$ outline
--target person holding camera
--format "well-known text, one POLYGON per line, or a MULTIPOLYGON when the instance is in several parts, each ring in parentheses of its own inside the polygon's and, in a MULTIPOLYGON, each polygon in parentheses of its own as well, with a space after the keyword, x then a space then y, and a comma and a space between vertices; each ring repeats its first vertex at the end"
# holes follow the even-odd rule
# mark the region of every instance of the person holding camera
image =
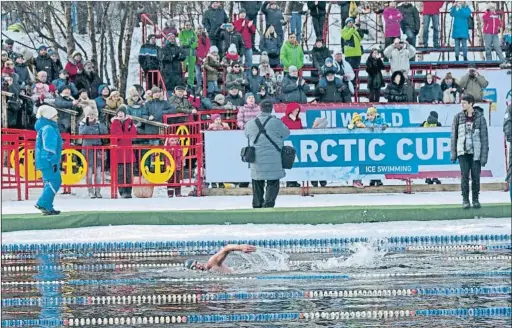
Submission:
POLYGON ((483 99, 483 91, 489 84, 489 83, 484 76, 480 74, 474 65, 471 65, 468 70, 468 73, 461 78, 459 85, 464 91, 462 92, 469 94, 473 96, 476 102, 481 102, 483 99))
POLYGON ((394 43, 388 46, 384 51, 384 56, 390 60, 391 72, 393 73, 399 71, 403 72, 405 76, 408 75, 410 71, 410 59, 414 58, 416 54, 416 49, 406 40, 404 41, 398 38, 395 38, 394 43))
POLYGON ((61 90, 64 86, 68 86, 71 90, 71 94, 74 98, 78 96, 78 90, 74 83, 70 81, 70 79, 69 74, 67 70, 64 69, 59 72, 59 78, 51 82, 55 86, 56 90, 61 90))
POLYGON ((489 149, 489 142, 487 124, 486 119, 478 107, 474 107, 476 100, 471 94, 465 93, 462 97, 461 103, 462 111, 455 115, 452 125, 451 138, 451 160, 454 164, 458 158, 461 172, 461 185, 464 209, 469 209, 471 205, 469 199, 469 181, 471 176, 473 208, 477 209, 481 207, 479 200, 481 168, 487 164, 489 149))
POLYGON ((247 123, 244 128, 245 135, 248 139, 249 143, 253 145, 255 150, 255 159, 254 163, 250 164, 251 170, 253 197, 252 204, 253 208, 273 208, 279 192, 280 184, 280 180, 286 176, 281 157, 273 143, 282 150, 284 144, 284 140, 290 135, 290 131, 286 125, 279 119, 272 115, 273 105, 272 101, 263 101, 261 104, 261 113, 247 123), (264 134, 261 130, 265 130, 264 134), (266 183, 266 190, 264 190, 266 183))
POLYGON ((374 48, 371 53, 366 63, 366 71, 368 74, 368 83, 367 83, 370 94, 369 99, 370 102, 380 102, 380 93, 381 88, 385 86, 385 82, 383 77, 382 72, 385 68, 379 49, 374 48))

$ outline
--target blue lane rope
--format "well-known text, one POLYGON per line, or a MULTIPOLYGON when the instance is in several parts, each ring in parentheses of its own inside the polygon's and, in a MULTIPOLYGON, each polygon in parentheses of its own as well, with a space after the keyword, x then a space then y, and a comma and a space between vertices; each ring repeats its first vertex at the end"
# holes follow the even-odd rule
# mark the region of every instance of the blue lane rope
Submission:
POLYGON ((305 321, 332 320, 362 320, 387 318, 385 319, 412 317, 510 317, 512 311, 512 307, 491 307, 489 308, 464 308, 425 310, 397 310, 361 311, 302 312, 268 313, 245 313, 224 315, 220 314, 200 314, 165 316, 145 317, 128 317, 82 318, 50 320, 40 319, 10 320, 2 320, 2 326, 7 327, 40 326, 48 327, 63 326, 119 325, 178 323, 188 324, 252 322, 305 321))
POLYGON ((195 303, 219 301, 246 300, 268 300, 337 298, 384 297, 408 297, 437 296, 442 297, 476 295, 511 295, 512 288, 508 286, 479 286, 475 287, 458 288, 434 287, 418 287, 410 289, 395 289, 389 290, 385 289, 363 290, 358 289, 350 290, 333 290, 295 291, 263 292, 210 293, 186 294, 160 294, 144 295, 102 296, 56 297, 44 297, 14 298, 2 299, 2 307, 35 306, 45 306, 80 305, 95 305, 148 304, 187 303, 195 303))
POLYGON ((488 277, 505 276, 512 276, 512 270, 506 270, 504 271, 472 272, 442 272, 420 273, 402 273, 352 274, 354 275, 338 274, 326 275, 322 274, 314 275, 302 275, 260 276, 250 277, 246 276, 234 277, 208 277, 186 278, 147 279, 124 279, 102 280, 87 280, 77 279, 73 280, 31 281, 20 281, 2 282, 2 288, 9 286, 38 285, 74 285, 78 286, 87 285, 113 285, 136 284, 153 284, 163 282, 188 282, 211 281, 251 280, 327 280, 350 279, 384 278, 391 277, 408 277, 412 278, 417 277, 459 276, 484 276, 488 277))
POLYGON ((438 235, 426 236, 401 236, 385 238, 370 238, 364 237, 342 238, 318 239, 292 239, 254 240, 229 240, 207 241, 168 241, 146 242, 105 242, 83 243, 39 244, 16 244, 2 245, 2 253, 15 252, 25 252, 48 253, 67 251, 76 251, 80 252, 95 251, 116 251, 158 249, 181 249, 185 248, 204 249, 216 249, 222 247, 227 244, 250 244, 259 247, 269 248, 284 247, 340 247, 349 244, 372 241, 377 240, 381 243, 405 245, 426 245, 430 244, 445 245, 487 242, 485 243, 500 242, 511 242, 511 234, 476 234, 474 235, 452 235, 442 236, 438 235))

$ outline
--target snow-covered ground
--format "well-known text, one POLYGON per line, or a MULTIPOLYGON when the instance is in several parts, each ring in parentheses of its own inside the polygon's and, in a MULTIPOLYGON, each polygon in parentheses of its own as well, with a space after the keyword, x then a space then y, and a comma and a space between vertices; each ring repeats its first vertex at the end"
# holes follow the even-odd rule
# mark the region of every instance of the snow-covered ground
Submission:
POLYGON ((445 235, 476 234, 510 234, 512 227, 511 220, 506 218, 502 219, 479 219, 448 221, 413 222, 407 221, 395 222, 329 225, 257 225, 249 224, 245 225, 159 226, 111 226, 53 230, 29 231, 22 231, 2 233, 2 244, 25 243, 66 243, 130 241, 167 241, 171 240, 180 241, 196 240, 273 239, 320 238, 368 237, 375 238, 381 238, 393 236, 445 235))
MULTIPOLYGON (((54 203, 56 208, 65 212, 108 211, 130 211, 143 212, 148 210, 157 211, 166 211, 175 210, 179 211, 194 210, 217 210, 240 209, 251 209, 252 196, 212 196, 199 198, 191 197, 176 198, 126 199, 82 199, 67 195, 59 195, 54 203)), ((354 194, 332 195, 317 195, 313 197, 291 196, 278 196, 276 207, 283 208, 354 206, 415 205, 461 204, 461 192, 438 192, 436 193, 417 193, 409 195, 399 194, 354 194)), ((13 214, 40 213, 34 206, 35 200, 27 201, 2 201, 2 214, 13 214)), ((480 201, 484 204, 495 203, 506 203, 510 201, 509 194, 505 192, 494 191, 492 192, 482 192, 480 201)))

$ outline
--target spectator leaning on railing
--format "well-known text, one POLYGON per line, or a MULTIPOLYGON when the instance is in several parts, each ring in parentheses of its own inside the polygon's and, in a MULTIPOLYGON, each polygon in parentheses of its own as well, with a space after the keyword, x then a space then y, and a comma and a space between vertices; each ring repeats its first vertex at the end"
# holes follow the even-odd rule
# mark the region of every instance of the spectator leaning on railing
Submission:
POLYGON ((410 59, 414 58, 416 54, 416 49, 406 41, 402 41, 398 38, 396 38, 393 44, 388 46, 384 51, 384 55, 390 60, 391 72, 393 73, 399 71, 404 72, 405 75, 408 75, 410 70, 410 59))
POLYGON ((391 77, 391 82, 387 86, 384 93, 384 97, 389 101, 387 102, 396 103, 407 102, 408 98, 407 91, 405 87, 405 78, 404 74, 400 71, 395 71, 391 77))
POLYGON ((327 71, 325 75, 320 80, 317 87, 316 92, 318 96, 319 102, 324 103, 351 103, 351 94, 347 81, 343 81, 342 78, 336 77, 334 71, 327 71))
POLYGON ((502 26, 502 22, 500 16, 500 14, 496 12, 496 5, 493 3, 489 3, 488 8, 483 17, 484 28, 483 29, 483 33, 485 48, 486 58, 487 62, 492 60, 492 50, 494 50, 499 60, 503 62, 505 58, 501 49, 501 43, 499 37, 499 33, 502 26))
POLYGON ((425 84, 421 88, 419 94, 418 101, 421 103, 432 103, 437 104, 443 102, 443 93, 440 85, 435 82, 435 77, 431 74, 427 74, 425 84))
MULTIPOLYGON (((144 101, 140 96, 138 92, 135 87, 131 87, 128 91, 128 96, 126 100, 127 108, 127 112, 126 114, 132 117, 137 117, 142 118, 142 113, 143 109, 144 101)), ((135 123, 137 127, 139 127, 143 124, 139 123, 135 123)))
MULTIPOLYGON (((171 105, 168 101, 161 99, 162 94, 162 90, 157 86, 153 86, 151 90, 152 94, 152 100, 146 102, 143 109, 142 114, 142 118, 154 122, 163 123, 163 114, 176 114, 177 112, 175 107, 171 105)), ((159 134, 159 127, 149 124, 145 124, 144 134, 151 135, 155 135, 159 134)), ((149 140, 151 145, 155 145, 156 146, 160 144, 160 139, 155 139, 153 140, 149 140)))
POLYGON ((443 79, 441 83, 441 89, 443 92, 443 102, 448 104, 449 103, 458 103, 458 97, 462 91, 460 87, 449 71, 443 79))
POLYGON ((459 84, 462 89, 463 89, 465 94, 471 94, 475 98, 475 102, 481 102, 483 99, 483 91, 489 84, 485 77, 486 76, 481 75, 474 65, 470 65, 469 69, 467 74, 462 77, 459 84))

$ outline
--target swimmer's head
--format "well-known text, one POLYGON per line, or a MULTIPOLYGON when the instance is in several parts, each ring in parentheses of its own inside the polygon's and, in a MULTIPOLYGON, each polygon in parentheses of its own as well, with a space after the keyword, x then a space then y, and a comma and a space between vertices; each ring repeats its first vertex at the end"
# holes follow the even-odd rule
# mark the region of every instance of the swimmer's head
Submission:
POLYGON ((188 259, 185 263, 185 268, 193 270, 204 271, 206 270, 206 266, 203 264, 194 259, 188 259))

